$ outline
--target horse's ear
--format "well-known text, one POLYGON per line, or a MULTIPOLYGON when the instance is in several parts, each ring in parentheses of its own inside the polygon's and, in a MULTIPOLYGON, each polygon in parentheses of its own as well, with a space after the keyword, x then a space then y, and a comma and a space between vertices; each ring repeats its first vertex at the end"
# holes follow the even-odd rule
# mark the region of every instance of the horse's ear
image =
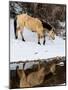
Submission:
POLYGON ((54 27, 53 30, 53 31, 55 34, 56 36, 56 31, 54 27))
POLYGON ((53 28, 53 33, 55 31, 53 28))
POLYGON ((55 32, 55 28, 53 26, 53 32, 55 32))

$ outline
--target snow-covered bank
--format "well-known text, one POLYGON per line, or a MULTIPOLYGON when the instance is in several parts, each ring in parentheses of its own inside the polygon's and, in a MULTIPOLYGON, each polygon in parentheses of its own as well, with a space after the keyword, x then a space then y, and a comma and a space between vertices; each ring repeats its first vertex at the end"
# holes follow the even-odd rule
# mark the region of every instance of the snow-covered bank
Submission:
MULTIPOLYGON (((30 31, 25 28, 23 29, 25 29, 24 32, 24 37, 26 41, 24 43, 21 39, 21 37, 18 38, 20 39, 15 40, 14 36, 14 32, 13 21, 11 18, 10 23, 10 62, 14 62, 21 61, 30 60, 45 59, 54 57, 59 56, 65 56, 65 40, 64 40, 61 38, 57 36, 56 37, 54 41, 49 40, 47 36, 46 40, 46 44, 44 45, 40 44, 42 45, 38 45, 37 42, 37 37, 36 33, 34 33, 30 31)), ((41 41, 42 43, 42 40, 41 41)))

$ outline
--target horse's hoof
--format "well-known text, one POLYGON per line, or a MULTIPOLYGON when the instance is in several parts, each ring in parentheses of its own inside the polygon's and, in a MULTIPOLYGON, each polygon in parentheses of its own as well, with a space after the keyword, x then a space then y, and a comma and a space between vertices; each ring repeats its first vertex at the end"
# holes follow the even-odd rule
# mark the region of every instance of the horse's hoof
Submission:
POLYGON ((19 38, 17 37, 16 35, 15 39, 19 38))
POLYGON ((44 40, 43 45, 45 45, 45 41, 44 40))
POLYGON ((24 40, 23 40, 24 42, 26 41, 24 40))
POLYGON ((42 44, 45 45, 45 43, 42 44))
POLYGON ((38 42, 39 45, 42 45, 40 44, 42 43, 38 42))
POLYGON ((25 42, 25 40, 23 39, 21 40, 25 42))

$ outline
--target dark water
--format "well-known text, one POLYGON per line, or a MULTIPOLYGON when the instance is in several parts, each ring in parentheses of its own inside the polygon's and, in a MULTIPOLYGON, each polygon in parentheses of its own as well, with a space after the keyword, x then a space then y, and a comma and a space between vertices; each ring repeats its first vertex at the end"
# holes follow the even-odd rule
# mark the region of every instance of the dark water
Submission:
MULTIPOLYGON (((55 75, 51 73, 47 74, 44 79, 43 83, 40 85, 34 87, 43 87, 56 86, 60 86, 62 84, 66 83, 66 62, 65 58, 60 59, 62 60, 56 60, 58 59, 47 62, 42 63, 43 66, 46 66, 47 63, 52 63, 53 62, 58 63, 56 62, 60 63, 58 62, 63 62, 63 65, 58 64, 57 66, 56 64, 56 68, 55 75)), ((10 88, 19 88, 20 79, 19 78, 17 74, 16 70, 10 70, 10 83, 9 81, 10 85, 10 88)), ((34 68, 30 69, 29 69, 25 71, 27 75, 37 69, 36 65, 34 68)), ((46 69, 47 71, 48 66, 46 69)))

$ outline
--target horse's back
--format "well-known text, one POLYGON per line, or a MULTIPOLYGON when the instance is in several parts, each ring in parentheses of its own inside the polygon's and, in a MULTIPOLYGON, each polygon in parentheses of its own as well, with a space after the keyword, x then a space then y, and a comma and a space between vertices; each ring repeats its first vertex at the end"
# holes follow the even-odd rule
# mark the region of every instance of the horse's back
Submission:
POLYGON ((40 27, 42 25, 41 21, 37 18, 32 17, 26 14, 19 14, 21 15, 17 15, 17 19, 20 25, 23 25, 25 21, 25 25, 31 27, 35 27, 33 28, 38 27, 40 27))

